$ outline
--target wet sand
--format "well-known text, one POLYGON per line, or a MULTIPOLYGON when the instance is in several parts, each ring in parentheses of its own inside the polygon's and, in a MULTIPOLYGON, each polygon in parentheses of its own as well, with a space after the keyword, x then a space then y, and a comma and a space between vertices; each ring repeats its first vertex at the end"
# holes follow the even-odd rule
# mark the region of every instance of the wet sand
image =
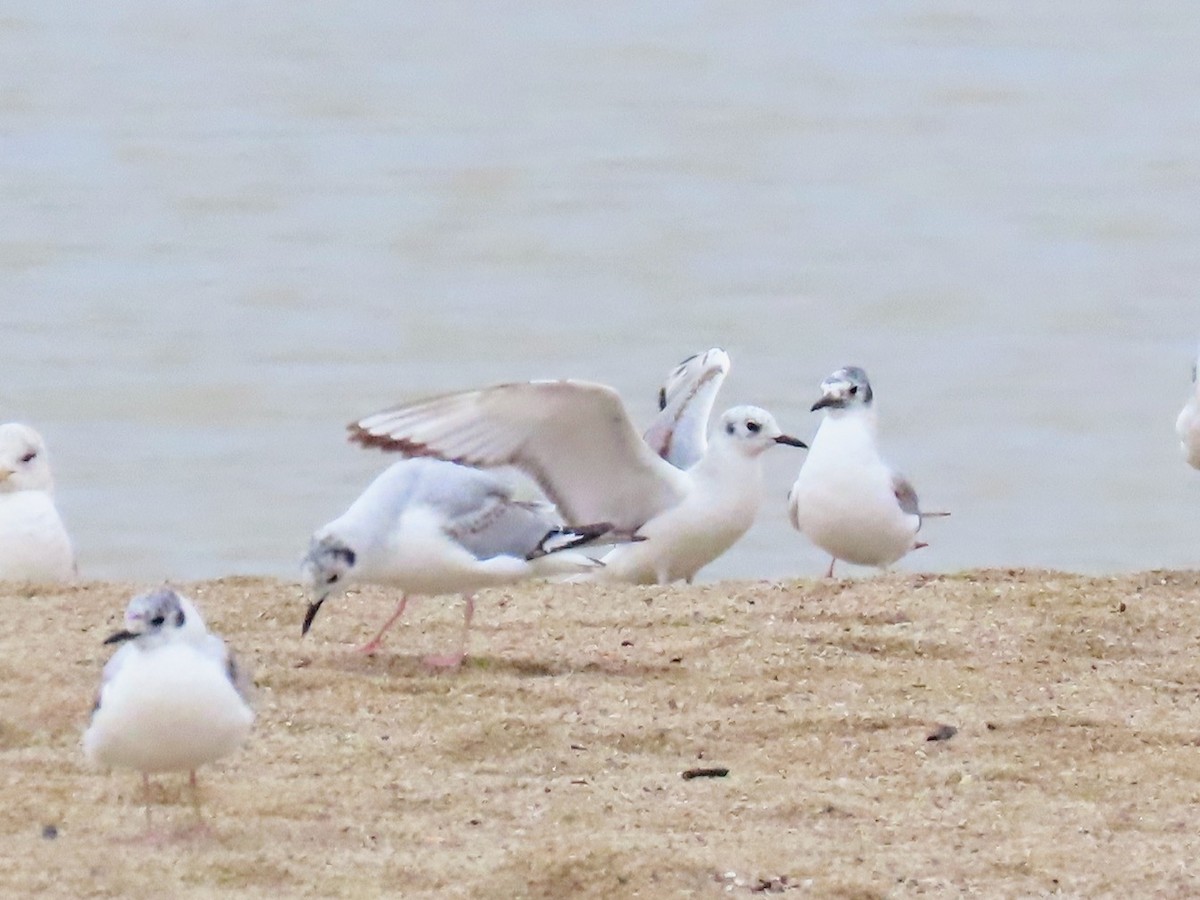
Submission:
POLYGON ((798 896, 1029 895, 1185 895, 1200 892, 1197 810, 1200 803, 1200 699, 1194 662, 1200 630, 1200 573, 1157 572, 1115 577, 990 570, 950 576, 896 576, 850 581, 727 582, 669 589, 538 585, 481 594, 467 665, 457 673, 430 672, 420 658, 452 648, 462 616, 459 601, 420 600, 373 659, 353 652, 389 614, 394 595, 372 589, 328 602, 307 638, 298 634, 305 602, 295 584, 244 578, 181 585, 256 674, 258 722, 245 749, 200 773, 203 828, 198 827, 184 775, 158 777, 147 823, 138 775, 92 770, 78 748, 108 648, 101 646, 138 584, 93 583, 61 589, 0 588, 0 828, 5 844, 0 893, 60 896, 464 896, 481 897, 748 896, 776 891, 798 896), (725 777, 682 778, 685 769, 728 768, 725 777))

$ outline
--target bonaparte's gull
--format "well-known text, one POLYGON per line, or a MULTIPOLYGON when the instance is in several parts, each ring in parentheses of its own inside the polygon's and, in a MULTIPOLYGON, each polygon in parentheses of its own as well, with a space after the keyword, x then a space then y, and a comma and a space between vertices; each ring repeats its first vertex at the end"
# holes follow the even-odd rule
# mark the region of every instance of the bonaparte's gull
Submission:
POLYGON ((246 698, 246 684, 222 639, 210 633, 193 603, 168 587, 134 597, 125 611, 124 628, 109 636, 104 643, 122 645, 104 667, 101 686, 89 725, 82 739, 86 758, 101 766, 132 768, 143 773, 144 782, 152 772, 189 771, 193 788, 196 782, 195 769, 235 751, 245 740, 255 717, 246 698))
POLYGON ((410 595, 462 594, 467 604, 460 646, 454 654, 427 658, 429 665, 451 667, 459 665, 464 657, 468 631, 474 611, 474 590, 529 578, 579 573, 600 565, 596 560, 575 551, 582 547, 631 539, 605 522, 565 526, 551 505, 514 499, 509 485, 492 473, 435 459, 408 459, 397 462, 381 473, 343 515, 316 531, 302 566, 313 597, 301 631, 306 634, 322 602, 354 581, 398 586, 404 593, 393 615, 361 650, 370 653, 379 649, 384 634, 402 614, 410 595))
POLYGON ((783 433, 769 412, 753 407, 736 407, 723 414, 705 456, 689 470, 680 470, 655 454, 636 431, 616 391, 604 385, 574 381, 541 381, 508 384, 416 401, 365 418, 349 426, 352 441, 413 456, 431 456, 480 467, 513 466, 531 476, 568 522, 607 522, 620 532, 640 534, 645 542, 619 546, 604 557, 604 567, 589 574, 607 579, 650 583, 687 579, 730 547, 749 527, 761 502, 761 452, 777 444, 805 447, 804 443, 783 433))
POLYGON ((40 435, 30 427, 17 423, 0 424, 0 580, 44 582, 68 580, 74 576, 75 568, 72 546, 53 499, 53 483, 45 444, 40 435))
POLYGON ((1192 467, 1200 469, 1200 383, 1197 378, 1197 370, 1200 365, 1200 359, 1196 359, 1192 366, 1192 379, 1193 387, 1192 394, 1177 418, 1176 427, 1185 459, 1192 467))
POLYGON ((680 469, 689 469, 705 456, 710 415, 718 393, 730 369, 729 355, 721 348, 713 348, 705 352, 690 356, 673 369, 660 389, 658 400, 659 412, 644 434, 644 440, 658 455, 680 469))
POLYGON ((787 500, 792 525, 832 556, 826 577, 832 577, 835 561, 840 560, 860 565, 886 567, 917 547, 926 546, 915 539, 923 518, 945 513, 921 513, 914 488, 881 458, 877 445, 877 422, 871 386, 863 369, 849 366, 835 372, 821 382, 822 396, 811 408, 826 413, 787 500))

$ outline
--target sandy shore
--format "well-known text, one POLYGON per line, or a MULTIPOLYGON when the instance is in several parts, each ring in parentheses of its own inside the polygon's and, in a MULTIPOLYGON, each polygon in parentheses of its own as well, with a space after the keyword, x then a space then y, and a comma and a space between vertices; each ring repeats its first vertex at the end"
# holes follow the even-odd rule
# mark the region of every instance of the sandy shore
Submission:
POLYGON ((452 648, 462 612, 458 601, 422 600, 373 659, 352 652, 391 611, 392 596, 374 589, 328 602, 307 638, 298 634, 305 603, 296 585, 240 578, 182 586, 255 672, 259 721, 245 750, 201 772, 204 830, 197 830, 184 776, 159 777, 148 832, 138 775, 90 770, 78 748, 107 649, 101 645, 139 585, 94 583, 58 590, 0 588, 0 758, 2 775, 0 891, 7 895, 102 896, 372 896, 575 897, 788 894, 865 897, 974 892, 987 896, 1200 894, 1200 697, 1195 662, 1200 625, 1200 574, 1172 571, 1097 579, 1049 572, 980 571, 953 576, 896 576, 860 581, 715 584, 673 589, 538 585, 482 594, 467 667, 454 674, 428 672, 420 657, 452 648), (684 779, 680 773, 699 766, 728 768, 726 777, 684 779), (958 730, 946 740, 929 740, 942 725, 958 730))

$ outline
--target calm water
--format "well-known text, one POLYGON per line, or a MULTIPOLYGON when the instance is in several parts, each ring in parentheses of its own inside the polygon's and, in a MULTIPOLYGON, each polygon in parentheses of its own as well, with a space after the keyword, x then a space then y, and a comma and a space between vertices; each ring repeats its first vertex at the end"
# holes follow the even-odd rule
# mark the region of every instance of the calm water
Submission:
MULTIPOLYGON (((886 450, 931 506, 955 512, 926 528, 932 546, 901 565, 941 571, 984 565, 1046 565, 1099 572, 1200 562, 1200 475, 1181 463, 1173 431, 1200 325, 1200 12, 1191 1, 1073 3, 497 3, 90 4, 10 0, 0 17, 0 418, 33 422, 49 439, 61 504, 87 577, 140 579, 294 572, 310 531, 342 510, 386 460, 343 442, 343 424, 382 405, 434 391, 535 376, 580 376, 616 385, 645 423, 661 376, 682 356, 715 344, 728 348, 736 366, 719 402, 767 405, 787 429, 807 438, 819 423, 807 410, 825 373, 848 362, 865 366, 875 382, 886 450)), ((705 572, 709 578, 818 575, 824 563, 787 525, 783 497, 802 455, 773 451, 766 505, 748 539, 705 572)))

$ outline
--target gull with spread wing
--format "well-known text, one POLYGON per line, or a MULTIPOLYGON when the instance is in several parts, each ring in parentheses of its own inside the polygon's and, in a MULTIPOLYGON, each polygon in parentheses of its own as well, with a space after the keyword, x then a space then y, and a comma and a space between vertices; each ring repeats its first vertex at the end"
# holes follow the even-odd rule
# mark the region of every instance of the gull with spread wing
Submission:
POLYGON ((705 352, 689 356, 670 372, 659 392, 658 400, 659 412, 643 436, 646 443, 661 457, 680 469, 689 469, 703 458, 707 449, 709 420, 718 393, 729 371, 731 363, 728 354, 720 348, 713 348, 705 352))
POLYGON ((606 385, 566 380, 515 383, 439 396, 406 404, 365 418, 349 426, 352 441, 412 456, 430 456, 478 467, 514 466, 532 478, 568 522, 607 522, 619 532, 641 536, 646 540, 616 547, 603 558, 604 566, 588 574, 591 578, 661 584, 687 578, 727 550, 750 527, 761 502, 761 453, 778 444, 805 447, 804 443, 783 433, 768 411, 748 406, 735 407, 724 414, 702 459, 685 472, 659 457, 639 435, 617 393, 606 385))

